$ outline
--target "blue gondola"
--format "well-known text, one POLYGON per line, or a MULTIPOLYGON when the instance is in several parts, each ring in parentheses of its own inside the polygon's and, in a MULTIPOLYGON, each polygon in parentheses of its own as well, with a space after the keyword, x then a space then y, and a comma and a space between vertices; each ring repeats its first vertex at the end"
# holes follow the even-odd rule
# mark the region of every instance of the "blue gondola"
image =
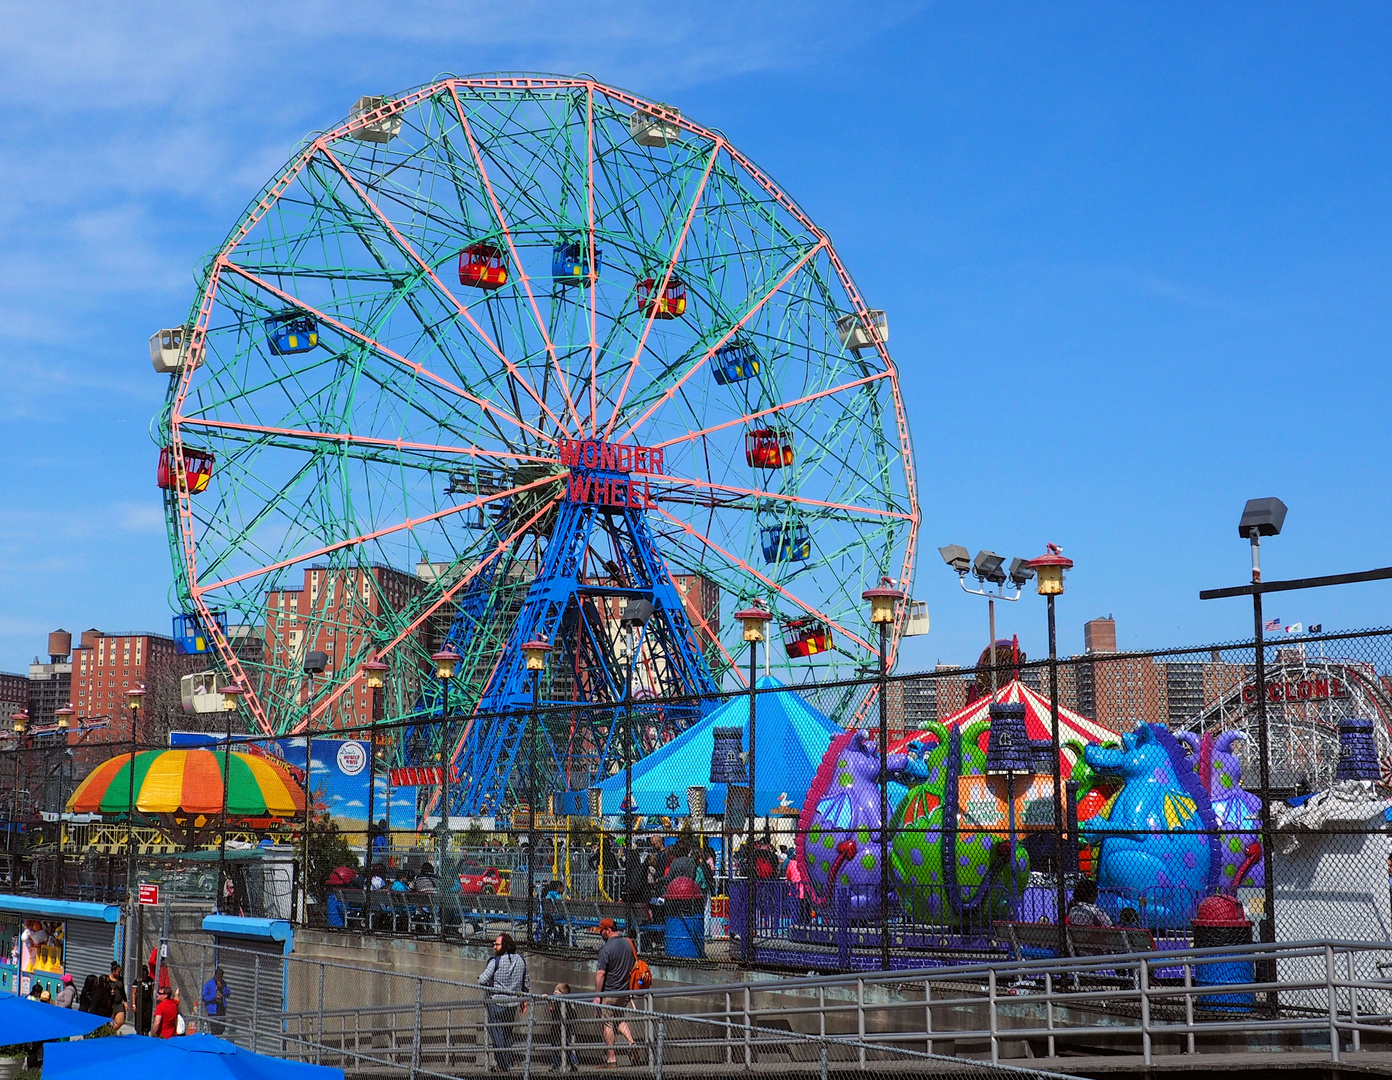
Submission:
MULTIPOLYGON (((180 613, 172 617, 172 634, 178 653, 185 655, 205 654, 211 651, 211 644, 204 630, 201 616, 196 613, 180 613)), ((225 613, 213 610, 212 615, 225 640, 227 633, 227 625, 225 613)))
MULTIPOLYGON (((590 274, 588 255, 588 243, 576 241, 556 244, 553 249, 552 274, 555 283, 567 286, 583 285, 588 281, 590 274)), ((597 277, 602 267, 602 251, 597 246, 594 251, 595 273, 597 277)))
POLYGON ((713 358, 715 381, 721 385, 728 385, 734 382, 749 380, 759 373, 760 368, 758 356, 752 344, 745 340, 736 338, 718 349, 713 358))
POLYGON ((305 353, 317 347, 318 343, 317 323, 311 316, 293 313, 270 316, 263 321, 267 333, 272 353, 279 355, 305 353))
POLYGON ((766 563, 771 564, 794 561, 805 561, 811 557, 811 546, 810 531, 807 525, 801 522, 763 526, 760 531, 762 553, 766 563))

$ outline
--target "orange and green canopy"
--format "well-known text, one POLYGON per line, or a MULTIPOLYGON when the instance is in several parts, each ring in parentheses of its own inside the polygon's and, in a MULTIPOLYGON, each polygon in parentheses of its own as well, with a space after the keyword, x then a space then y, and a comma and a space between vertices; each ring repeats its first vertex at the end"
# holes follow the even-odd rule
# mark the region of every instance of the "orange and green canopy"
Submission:
MULTIPOLYGON (((266 758, 246 753, 214 751, 202 748, 140 751, 134 755, 135 812, 148 815, 221 815, 226 810, 228 817, 268 817, 291 818, 304 815, 304 792, 283 767, 266 758), (227 791, 224 805, 223 779, 225 768, 227 772, 227 791)), ((66 805, 69 812, 125 815, 128 811, 131 787, 132 754, 119 754, 98 766, 78 786, 66 805)))

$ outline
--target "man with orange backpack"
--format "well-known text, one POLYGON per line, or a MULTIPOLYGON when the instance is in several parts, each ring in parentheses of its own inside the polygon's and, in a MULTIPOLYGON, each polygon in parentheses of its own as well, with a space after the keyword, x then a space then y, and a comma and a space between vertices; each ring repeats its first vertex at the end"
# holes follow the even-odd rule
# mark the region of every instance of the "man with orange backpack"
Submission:
MULTIPOLYGON (((600 919, 597 929, 604 943, 598 953, 594 1003, 605 1007, 601 1011, 604 1016, 603 1036, 607 1049, 606 1067, 617 1067, 614 1006, 632 1007, 631 997, 624 991, 644 989, 651 985, 651 973, 645 962, 639 959, 632 939, 619 933, 613 918, 600 919)), ((620 1019, 617 1024, 618 1031, 628 1042, 631 1065, 642 1064, 628 1020, 620 1019)))

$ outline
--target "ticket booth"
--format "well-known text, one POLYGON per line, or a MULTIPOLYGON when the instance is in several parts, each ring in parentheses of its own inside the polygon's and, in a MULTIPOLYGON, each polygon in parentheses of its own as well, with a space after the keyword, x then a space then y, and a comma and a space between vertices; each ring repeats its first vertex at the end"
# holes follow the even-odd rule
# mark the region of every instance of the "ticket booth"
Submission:
POLYGON ((268 1050, 281 1033, 282 1018, 288 996, 289 966, 285 959, 293 950, 293 926, 286 920, 248 918, 215 914, 204 917, 201 929, 212 938, 214 949, 213 965, 222 967, 230 993, 227 1016, 228 1026, 225 1037, 247 1048, 268 1050))
POLYGON ((61 987, 63 975, 70 974, 79 990, 88 974, 108 975, 112 960, 119 960, 121 907, 115 905, 0 894, 0 993, 27 994, 36 981, 54 994, 61 987))

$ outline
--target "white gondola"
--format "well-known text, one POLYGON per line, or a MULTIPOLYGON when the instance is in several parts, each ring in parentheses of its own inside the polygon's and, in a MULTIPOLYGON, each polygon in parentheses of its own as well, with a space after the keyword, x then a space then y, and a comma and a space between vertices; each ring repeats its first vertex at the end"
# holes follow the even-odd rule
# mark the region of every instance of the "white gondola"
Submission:
POLYGON ((182 676, 180 682, 181 701, 184 712, 192 715, 224 712, 226 705, 222 690, 226 684, 225 677, 214 671, 203 671, 182 676))
POLYGON ((909 612, 903 632, 903 637, 919 636, 928 634, 930 629, 930 619, 927 601, 921 600, 909 600, 909 612))
MULTIPOLYGON (((681 129, 678 124, 639 109, 630 115, 630 131, 633 138, 639 145, 650 147, 665 147, 680 138, 681 129)), ((679 116, 679 110, 662 104, 663 111, 679 116)))
POLYGON ((155 371, 160 374, 174 375, 181 371, 186 357, 189 333, 187 327, 177 327, 157 331, 149 340, 150 358, 155 371))
MULTIPOLYGON (((380 143, 386 143, 399 134, 402 126, 402 119, 399 113, 395 115, 373 121, 353 131, 350 137, 362 141, 380 143)), ((387 103, 387 97, 370 95, 361 97, 350 110, 350 121, 358 119, 362 115, 376 111, 387 103)))
MULTIPOLYGON (((837 329, 843 348, 855 351, 874 347, 874 342, 857 313, 850 313, 839 318, 836 323, 837 329)), ((889 338, 887 317, 884 311, 871 309, 868 313, 881 342, 887 342, 889 338)))

